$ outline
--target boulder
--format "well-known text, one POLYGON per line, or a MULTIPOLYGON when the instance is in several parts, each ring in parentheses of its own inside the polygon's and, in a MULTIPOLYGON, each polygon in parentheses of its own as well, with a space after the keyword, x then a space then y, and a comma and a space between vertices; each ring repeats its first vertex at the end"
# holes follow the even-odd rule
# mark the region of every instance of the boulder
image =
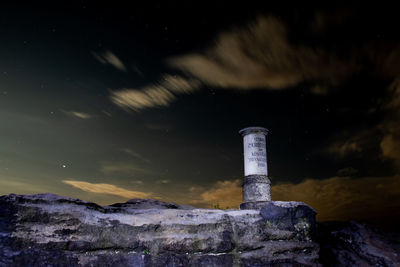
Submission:
POLYGON ((388 233, 382 232, 367 225, 350 221, 348 222, 328 222, 318 223, 318 235, 317 237, 321 247, 321 262, 327 266, 380 266, 391 267, 400 266, 400 233, 388 233))
POLYGON ((267 224, 274 228, 287 230, 288 231, 295 232, 298 238, 307 241, 311 241, 315 236, 316 213, 314 209, 302 202, 290 201, 287 202, 283 201, 271 201, 263 206, 260 211, 261 215, 265 221, 265 224, 267 224))
MULTIPOLYGON (((109 206, 102 206, 76 199, 47 194, 30 195, 28 196, 12 194, 0 197, 0 266, 212 266, 318 266, 319 245, 300 227, 290 227, 286 224, 275 223, 270 217, 270 223, 256 210, 231 210, 201 209, 153 200, 134 200, 109 206)), ((282 221, 286 220, 283 215, 279 215, 282 221)), ((291 222, 298 222, 292 218, 291 222)))

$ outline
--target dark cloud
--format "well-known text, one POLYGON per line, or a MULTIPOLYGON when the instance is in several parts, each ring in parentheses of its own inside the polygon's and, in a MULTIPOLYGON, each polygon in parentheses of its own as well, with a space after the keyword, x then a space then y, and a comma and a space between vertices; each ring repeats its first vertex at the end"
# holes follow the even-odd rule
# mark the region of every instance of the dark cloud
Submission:
POLYGON ((389 96, 387 101, 384 106, 387 113, 384 120, 379 127, 383 134, 383 137, 380 142, 380 149, 381 147, 383 157, 387 158, 393 161, 396 167, 400 170, 400 123, 399 125, 400 117, 400 79, 396 79, 389 88, 389 96))
POLYGON ((145 108, 160 107, 167 106, 176 99, 176 95, 193 92, 200 87, 200 82, 205 85, 220 88, 250 89, 261 88, 276 90, 295 86, 305 81, 318 83, 312 90, 315 94, 326 94, 329 85, 338 85, 348 76, 360 68, 354 57, 343 59, 331 52, 325 51, 322 47, 310 46, 306 44, 294 44, 289 41, 288 27, 282 20, 272 16, 263 16, 243 27, 238 27, 226 32, 219 34, 215 41, 215 45, 201 52, 181 55, 167 59, 167 65, 183 72, 186 76, 175 76, 168 74, 164 74, 160 81, 142 88, 113 90, 110 97, 113 102, 123 108, 138 111, 145 108))
POLYGON ((330 154, 340 158, 345 158, 350 155, 358 154, 367 150, 371 144, 371 140, 374 136, 375 130, 370 130, 365 130, 353 132, 348 131, 340 134, 333 139, 337 139, 331 142, 326 148, 322 149, 324 153, 330 154))
POLYGON ((168 62, 171 66, 197 78, 206 84, 214 87, 248 89, 255 88, 280 89, 294 86, 304 81, 321 81, 327 84, 337 85, 358 68, 354 58, 341 59, 333 53, 328 53, 321 47, 310 46, 303 44, 292 44, 289 40, 287 25, 281 20, 273 16, 260 17, 245 27, 237 28, 219 35, 214 46, 203 52, 185 55, 169 59, 168 62))
POLYGON ((353 176, 358 173, 358 170, 352 167, 348 167, 340 169, 337 171, 337 175, 340 177, 349 177, 353 176))

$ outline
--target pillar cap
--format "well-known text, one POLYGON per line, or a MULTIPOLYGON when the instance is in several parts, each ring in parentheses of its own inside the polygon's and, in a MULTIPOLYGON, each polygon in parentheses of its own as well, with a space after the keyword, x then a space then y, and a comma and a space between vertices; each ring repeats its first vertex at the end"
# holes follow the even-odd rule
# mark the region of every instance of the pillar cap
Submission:
POLYGON ((239 132, 239 134, 241 134, 243 136, 247 135, 251 133, 261 133, 265 135, 267 135, 269 130, 263 127, 248 127, 243 129, 242 128, 239 132))

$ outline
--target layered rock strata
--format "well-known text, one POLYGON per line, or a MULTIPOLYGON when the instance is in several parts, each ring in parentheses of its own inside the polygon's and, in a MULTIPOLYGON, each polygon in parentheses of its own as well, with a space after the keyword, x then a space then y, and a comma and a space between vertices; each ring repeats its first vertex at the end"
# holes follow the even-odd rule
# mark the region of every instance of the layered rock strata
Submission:
POLYGON ((270 202, 260 210, 227 210, 201 209, 153 200, 134 200, 109 206, 102 206, 92 203, 51 194, 44 194, 24 196, 12 194, 0 197, 0 266, 164 266, 267 266, 271 265, 286 266, 318 266, 319 245, 314 242, 315 216, 314 210, 302 202, 270 202))

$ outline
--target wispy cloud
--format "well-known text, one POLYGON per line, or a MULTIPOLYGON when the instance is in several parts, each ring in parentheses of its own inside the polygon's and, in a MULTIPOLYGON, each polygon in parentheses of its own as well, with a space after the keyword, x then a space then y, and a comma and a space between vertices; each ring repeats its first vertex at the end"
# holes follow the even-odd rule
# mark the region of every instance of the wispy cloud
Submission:
POLYGON ((81 119, 89 119, 93 117, 93 116, 89 114, 84 112, 72 111, 62 111, 66 114, 70 116, 71 116, 81 119))
POLYGON ((176 100, 176 95, 181 94, 186 94, 195 91, 199 86, 198 81, 184 78, 177 76, 165 75, 158 83, 139 89, 124 89, 111 91, 111 101, 122 108, 129 110, 139 111, 146 108, 161 107, 169 106, 172 102, 176 100))
POLYGON ((122 188, 111 184, 99 183, 91 183, 82 181, 66 180, 62 180, 63 183, 67 184, 84 191, 93 193, 106 194, 118 196, 129 199, 134 198, 146 198, 153 197, 153 193, 149 192, 145 192, 133 191, 122 188))
POLYGON ((163 184, 167 184, 171 182, 170 180, 166 179, 160 179, 162 180, 157 180, 156 183, 163 184))
POLYGON ((102 113, 109 117, 112 117, 112 114, 109 112, 105 110, 101 110, 102 113))
MULTIPOLYGON (((246 89, 262 88, 273 90, 282 89, 294 86, 304 81, 323 81, 324 85, 338 84, 358 68, 353 57, 349 57, 344 61, 334 54, 325 51, 321 48, 316 48, 303 45, 295 45, 289 42, 288 29, 284 22, 276 17, 269 16, 259 18, 245 26, 236 28, 219 34, 215 41, 215 45, 197 53, 186 54, 167 59, 166 62, 169 67, 182 71, 185 75, 180 76, 164 74, 161 80, 153 84, 137 89, 130 89, 112 90, 110 98, 117 105, 127 110, 138 111, 145 108, 164 107, 175 101, 177 95, 192 92, 202 85, 206 85, 221 88, 246 89)), ((326 88, 316 86, 312 91, 318 94, 326 94, 326 88)), ((98 60, 104 64, 107 62, 104 56, 98 60)))
POLYGON ((144 125, 147 129, 159 131, 167 131, 167 132, 173 129, 174 127, 175 126, 171 123, 156 122, 154 123, 147 123, 144 125))
POLYGON ((205 84, 216 87, 227 88, 249 89, 254 88, 281 89, 296 85, 304 81, 315 81, 322 80, 330 85, 339 83, 357 68, 353 58, 348 58, 344 61, 334 54, 329 54, 322 49, 303 45, 295 45, 289 42, 287 25, 277 17, 269 16, 267 17, 260 17, 246 26, 221 33, 216 40, 216 44, 203 52, 184 55, 169 59, 168 63, 173 67, 181 70, 189 75, 197 78, 205 84))
POLYGON ((152 86, 140 90, 132 89, 124 89, 116 91, 112 91, 111 96, 111 100, 117 105, 127 110, 132 109, 130 110, 138 111, 142 109, 156 107, 163 107, 167 106, 176 99, 175 95, 174 95, 168 90, 162 87, 156 86, 152 86))
POLYGON ((101 164, 100 171, 106 174, 117 174, 115 173, 124 174, 132 174, 130 175, 149 173, 153 171, 139 167, 136 165, 132 163, 128 162, 113 162, 103 161, 105 162, 101 162, 101 164))
POLYGON ((133 157, 141 160, 147 163, 150 163, 150 160, 144 157, 140 154, 136 152, 131 149, 127 148, 123 148, 122 151, 129 155, 133 157))
POLYGON ((121 60, 112 52, 108 50, 101 54, 100 54, 93 52, 92 53, 93 56, 101 63, 105 65, 108 64, 112 65, 114 67, 119 70, 124 71, 126 72, 127 70, 125 66, 121 60))
POLYGON ((326 148, 326 152, 332 154, 342 157, 344 157, 352 153, 357 152, 361 152, 362 150, 360 143, 353 139, 347 139, 349 140, 338 141, 331 144, 326 148))
POLYGON ((333 155, 339 158, 343 158, 347 157, 351 155, 356 155, 365 152, 369 150, 373 147, 376 142, 377 131, 377 127, 372 127, 368 129, 357 130, 351 131, 348 130, 337 133, 330 139, 332 139, 328 145, 322 149, 321 153, 329 154, 333 155))
MULTIPOLYGON (((319 95, 327 95, 331 89, 340 84, 354 74, 366 69, 366 62, 371 62, 373 68, 372 72, 383 77, 397 77, 400 64, 400 49, 396 47, 385 49, 388 44, 366 40, 363 47, 358 47, 341 42, 340 38, 336 40, 340 48, 336 49, 329 49, 325 46, 314 43, 310 44, 305 41, 296 43, 291 41, 291 35, 292 29, 280 18, 273 16, 261 16, 241 27, 235 27, 216 36, 214 44, 203 50, 192 53, 179 55, 167 59, 166 64, 170 67, 183 73, 180 77, 165 73, 160 81, 141 88, 116 90, 112 92, 110 97, 113 102, 123 108, 138 111, 145 108, 164 107, 175 101, 178 94, 191 92, 203 85, 219 88, 240 89, 251 89, 260 88, 268 90, 280 90, 290 88, 305 82, 310 84, 310 92, 319 95)), ((308 23, 313 26, 303 29, 311 36, 318 40, 329 34, 329 26, 345 24, 347 20, 357 14, 350 15, 354 10, 343 10, 339 9, 333 13, 316 12, 314 17, 308 23)), ((389 136, 383 144, 392 142, 389 136)), ((107 62, 103 57, 98 61, 107 62)))

